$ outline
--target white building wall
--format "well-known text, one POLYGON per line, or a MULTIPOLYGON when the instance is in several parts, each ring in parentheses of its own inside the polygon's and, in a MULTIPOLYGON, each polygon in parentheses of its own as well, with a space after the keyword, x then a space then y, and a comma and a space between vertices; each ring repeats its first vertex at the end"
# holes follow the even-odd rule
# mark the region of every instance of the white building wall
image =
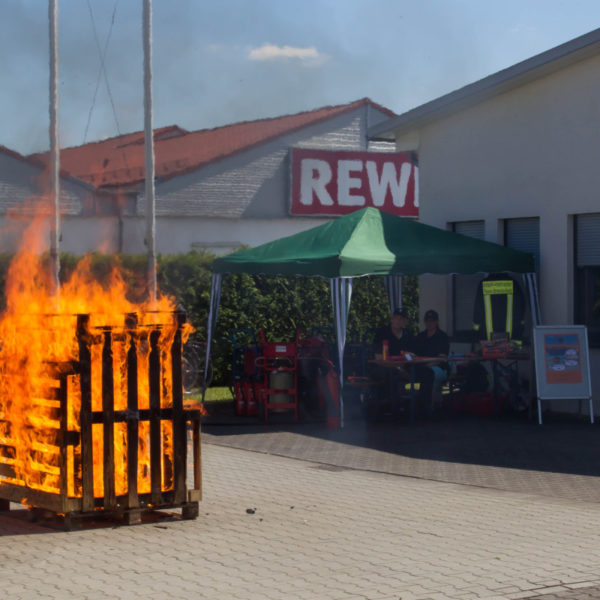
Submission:
POLYGON ((61 224, 61 230, 62 236, 60 244, 60 250, 78 255, 82 255, 92 251, 107 253, 119 252, 119 218, 115 216, 109 217, 71 217, 63 217, 61 224))
MULTIPOLYGON (((290 193, 290 172, 289 151, 291 147, 321 149, 394 151, 394 145, 388 142, 368 143, 367 138, 367 126, 388 117, 371 107, 361 107, 356 110, 282 136, 252 149, 211 164, 192 173, 156 183, 157 250, 164 253, 184 252, 194 248, 226 253, 243 245, 253 246, 304 230, 330 220, 322 217, 297 217, 289 215, 290 193)), ((144 251, 142 230, 136 220, 126 219, 124 239, 126 251, 144 251)), ((143 192, 138 196, 137 215, 144 216, 143 192)))
MULTIPOLYGON (((486 240, 499 242, 504 218, 540 217, 540 291, 543 322, 551 324, 573 324, 573 248, 572 215, 600 211, 600 102, 600 57, 592 57, 526 85, 498 95, 466 110, 436 121, 417 130, 410 131, 398 138, 397 149, 404 150, 416 142, 420 168, 420 221, 444 228, 456 221, 485 220, 486 240)), ((421 290, 421 308, 440 305, 439 297, 446 298, 441 308, 447 320, 450 307, 448 277, 422 277, 421 290)), ((592 353, 592 373, 600 373, 600 353, 594 349, 592 353)), ((594 388, 600 391, 600 377, 594 376, 594 388)))
MULTIPOLYGON (((156 221, 156 248, 158 253, 163 254, 185 253, 191 250, 205 251, 222 255, 239 249, 244 246, 256 246, 315 226, 315 220, 306 218, 294 219, 234 219, 191 217, 158 217, 156 221)), ((145 220, 141 217, 127 217, 123 223, 123 253, 144 253, 145 220)))

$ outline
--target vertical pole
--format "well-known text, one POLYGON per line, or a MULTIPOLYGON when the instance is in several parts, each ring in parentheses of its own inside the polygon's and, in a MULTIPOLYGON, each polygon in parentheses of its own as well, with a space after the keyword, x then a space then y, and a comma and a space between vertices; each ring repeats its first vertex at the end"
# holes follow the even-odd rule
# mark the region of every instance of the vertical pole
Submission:
POLYGON ((59 200, 60 196, 59 183, 59 173, 60 163, 58 133, 58 19, 58 0, 49 0, 49 26, 50 58, 50 87, 49 91, 50 109, 50 126, 49 130, 50 142, 50 193, 52 204, 52 216, 50 230, 50 278, 53 291, 58 303, 60 265, 58 248, 60 236, 59 231, 60 226, 59 219, 59 200))
POLYGON ((143 7, 143 37, 144 59, 144 108, 145 152, 145 200, 146 222, 146 241, 148 258, 147 273, 150 298, 152 302, 156 301, 157 293, 156 268, 155 225, 155 192, 154 188, 155 168, 155 163, 153 137, 153 109, 152 86, 152 7, 151 0, 144 0, 143 7))

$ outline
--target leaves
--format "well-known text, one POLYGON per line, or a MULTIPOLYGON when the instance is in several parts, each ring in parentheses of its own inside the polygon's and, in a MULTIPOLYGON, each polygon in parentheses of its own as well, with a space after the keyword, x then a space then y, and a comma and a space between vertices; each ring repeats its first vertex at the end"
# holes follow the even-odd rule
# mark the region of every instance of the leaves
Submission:
MULTIPOLYGON (((232 346, 231 333, 234 329, 264 330, 267 341, 294 341, 298 329, 308 336, 316 328, 333 326, 333 316, 328 280, 320 277, 272 277, 234 274, 223 277, 220 309, 213 349, 214 385, 226 385, 230 383, 232 346)), ((183 254, 159 256, 157 280, 161 292, 172 295, 187 312, 188 319, 196 329, 195 339, 205 341, 210 300, 211 266, 215 255, 205 252, 194 251, 183 254)), ((361 277, 354 279, 348 326, 348 341, 361 341, 366 331, 384 324, 389 320, 389 306, 382 277, 361 277)), ((94 252, 90 257, 90 267, 95 278, 101 281, 106 280, 113 266, 119 264, 130 287, 132 300, 144 298, 146 291, 146 255, 108 255, 94 252)), ((410 312, 412 327, 417 327, 418 295, 418 281, 416 277, 404 277, 403 282, 403 305, 410 312)), ((81 258, 74 255, 61 253, 61 280, 66 281, 81 258)), ((0 285, 2 289, 11 255, 0 255, 0 285)))

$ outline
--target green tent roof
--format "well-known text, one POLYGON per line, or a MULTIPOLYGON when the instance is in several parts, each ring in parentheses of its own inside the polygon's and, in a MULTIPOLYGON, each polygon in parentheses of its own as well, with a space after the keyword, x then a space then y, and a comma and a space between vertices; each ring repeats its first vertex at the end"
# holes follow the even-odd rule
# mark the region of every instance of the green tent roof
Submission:
POLYGON ((370 207, 349 214, 305 231, 252 248, 241 250, 214 260, 213 271, 217 273, 241 273, 344 277, 369 275, 438 273, 436 274, 491 272, 534 272, 533 255, 492 243, 479 240, 389 214, 370 207))

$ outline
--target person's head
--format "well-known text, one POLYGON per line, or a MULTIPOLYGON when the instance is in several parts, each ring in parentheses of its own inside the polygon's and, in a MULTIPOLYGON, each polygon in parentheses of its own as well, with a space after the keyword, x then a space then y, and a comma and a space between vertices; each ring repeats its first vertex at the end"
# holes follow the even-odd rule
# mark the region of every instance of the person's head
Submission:
POLYGON ((428 331, 434 331, 438 329, 439 323, 439 315, 435 310, 431 309, 427 310, 424 316, 424 320, 425 326, 428 331))
POLYGON ((391 324, 392 330, 397 331, 405 328, 408 323, 408 314, 406 310, 400 308, 396 308, 393 312, 391 316, 391 324))

